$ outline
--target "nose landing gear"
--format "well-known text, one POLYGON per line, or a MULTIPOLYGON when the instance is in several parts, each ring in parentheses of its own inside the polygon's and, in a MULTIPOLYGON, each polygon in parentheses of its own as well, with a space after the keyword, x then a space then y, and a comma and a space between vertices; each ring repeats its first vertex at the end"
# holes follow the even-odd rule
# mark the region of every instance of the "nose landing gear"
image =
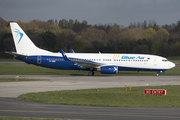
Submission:
POLYGON ((158 72, 156 75, 159 76, 158 72))
POLYGON ((157 76, 159 76, 159 73, 162 73, 166 71, 164 70, 160 70, 162 71, 157 71, 157 76))

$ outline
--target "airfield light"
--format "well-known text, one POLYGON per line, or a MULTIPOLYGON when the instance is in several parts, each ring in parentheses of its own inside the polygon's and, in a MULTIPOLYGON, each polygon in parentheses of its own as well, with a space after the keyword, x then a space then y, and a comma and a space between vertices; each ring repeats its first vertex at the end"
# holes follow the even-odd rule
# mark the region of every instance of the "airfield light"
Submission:
POLYGON ((126 92, 127 90, 127 84, 125 84, 126 88, 126 92))
POLYGON ((129 84, 130 88, 131 91, 131 84, 129 84))
POLYGON ((43 99, 45 99, 46 93, 45 93, 43 97, 43 99))
POLYGON ((19 76, 16 76, 16 81, 18 81, 19 76))

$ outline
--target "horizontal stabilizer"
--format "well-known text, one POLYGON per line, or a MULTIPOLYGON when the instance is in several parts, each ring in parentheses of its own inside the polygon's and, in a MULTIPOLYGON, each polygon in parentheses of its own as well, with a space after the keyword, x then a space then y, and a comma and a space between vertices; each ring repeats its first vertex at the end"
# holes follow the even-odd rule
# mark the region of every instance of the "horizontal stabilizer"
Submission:
POLYGON ((15 52, 6 52, 8 51, 4 52, 8 54, 15 55, 17 57, 27 57, 27 55, 19 54, 15 52))

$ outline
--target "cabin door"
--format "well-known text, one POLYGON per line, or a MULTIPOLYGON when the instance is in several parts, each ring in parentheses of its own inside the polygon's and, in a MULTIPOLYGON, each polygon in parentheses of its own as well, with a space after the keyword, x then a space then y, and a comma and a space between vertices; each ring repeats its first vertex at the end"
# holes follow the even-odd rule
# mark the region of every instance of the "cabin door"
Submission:
POLYGON ((157 66, 157 58, 155 56, 154 61, 154 66, 157 66))

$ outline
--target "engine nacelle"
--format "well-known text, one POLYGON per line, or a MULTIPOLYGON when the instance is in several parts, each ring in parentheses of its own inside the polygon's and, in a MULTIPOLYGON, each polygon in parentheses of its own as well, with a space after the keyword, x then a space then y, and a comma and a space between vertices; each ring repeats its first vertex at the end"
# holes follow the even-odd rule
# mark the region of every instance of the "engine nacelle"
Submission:
POLYGON ((160 71, 157 71, 157 73, 162 73, 166 71, 164 70, 160 71))
POLYGON ((116 66, 103 66, 103 68, 102 66, 100 70, 102 74, 117 74, 118 72, 118 67, 116 66))

